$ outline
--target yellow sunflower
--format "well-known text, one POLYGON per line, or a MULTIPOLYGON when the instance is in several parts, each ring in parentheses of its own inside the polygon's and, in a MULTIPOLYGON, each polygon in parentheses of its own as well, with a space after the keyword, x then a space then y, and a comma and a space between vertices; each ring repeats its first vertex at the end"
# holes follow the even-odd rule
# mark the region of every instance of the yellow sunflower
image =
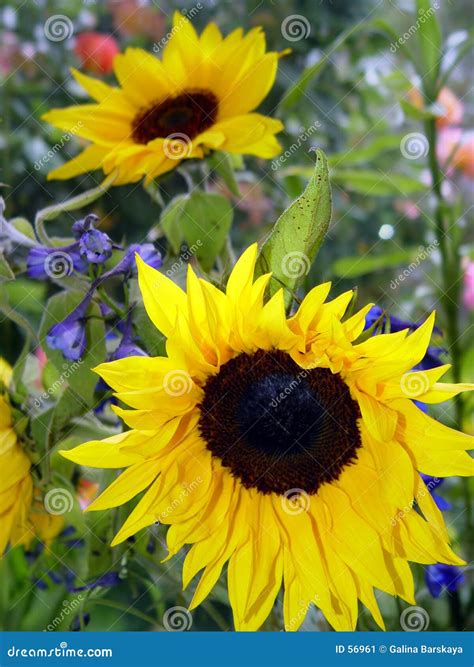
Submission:
POLYGON ((280 121, 253 112, 270 91, 275 79, 279 53, 266 51, 265 36, 260 28, 254 28, 245 35, 239 28, 224 38, 214 23, 209 24, 199 37, 188 19, 176 11, 169 40, 163 48, 162 60, 141 49, 131 48, 114 58, 114 73, 121 87, 114 87, 73 70, 73 76, 97 103, 80 105, 50 111, 42 117, 62 130, 93 142, 81 154, 49 174, 49 179, 65 179, 100 168, 107 174, 117 171, 118 176, 114 184, 136 182, 145 175, 147 182, 177 166, 182 159, 201 158, 210 150, 217 149, 239 154, 249 154, 264 158, 274 157, 281 149, 274 135, 284 128, 280 121))
POLYGON ((414 583, 408 562, 463 564, 450 548, 446 525, 419 472, 435 476, 471 474, 474 464, 466 450, 472 443, 469 437, 433 420, 414 405, 412 398, 429 404, 447 400, 469 386, 438 383, 448 365, 424 372, 409 372, 424 357, 433 328, 434 314, 417 331, 380 335, 357 344, 370 306, 344 319, 352 291, 327 302, 329 283, 311 289, 294 316, 286 318, 282 290, 264 304, 264 294, 271 274, 253 279, 258 246, 253 245, 239 258, 224 293, 189 270, 186 292, 138 258, 139 284, 149 318, 167 338, 167 357, 131 357, 98 366, 97 371, 131 409, 115 408, 131 430, 100 441, 90 442, 61 454, 84 467, 126 468, 89 508, 96 511, 116 507, 145 492, 111 544, 115 545, 157 521, 168 525, 167 542, 170 557, 189 544, 183 567, 184 588, 202 571, 189 608, 194 608, 211 592, 227 562, 228 589, 236 630, 257 630, 265 621, 282 586, 285 629, 297 630, 313 602, 336 630, 354 630, 360 599, 379 625, 385 627, 374 594, 374 587, 414 604, 414 583))
MULTIPOLYGON (((59 516, 53 516, 47 513, 41 501, 37 498, 33 499, 34 491, 33 480, 31 474, 31 461, 24 451, 14 430, 9 402, 5 395, 0 395, 0 468, 2 472, 0 479, 0 557, 4 554, 6 547, 20 545, 28 546, 35 536, 47 543, 56 536, 63 526, 64 520, 59 516)), ((0 357, 0 385, 9 386, 11 378, 11 367, 0 357)))

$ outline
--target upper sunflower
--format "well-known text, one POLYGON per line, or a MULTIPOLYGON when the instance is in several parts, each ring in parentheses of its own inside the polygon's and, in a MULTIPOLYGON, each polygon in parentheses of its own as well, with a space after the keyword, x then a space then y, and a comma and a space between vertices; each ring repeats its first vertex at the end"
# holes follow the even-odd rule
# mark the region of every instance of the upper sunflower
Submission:
MULTIPOLYGON (((35 536, 44 541, 48 541, 57 535, 63 524, 63 518, 48 514, 42 504, 41 500, 33 499, 34 490, 31 472, 31 462, 18 440, 13 425, 11 411, 7 396, 0 394, 0 468, 2 472, 0 479, 0 558, 2 557, 7 546, 15 546, 21 544, 27 547, 35 536)), ((0 385, 8 386, 11 379, 11 367, 0 357, 0 385)))
POLYGON ((252 112, 266 96, 274 83, 279 53, 266 51, 265 37, 260 28, 255 28, 245 35, 239 28, 224 39, 215 23, 210 23, 199 37, 188 19, 175 11, 171 38, 164 48, 162 61, 141 49, 131 48, 114 58, 114 72, 121 87, 117 88, 73 70, 74 77, 97 103, 74 106, 50 111, 42 117, 59 128, 93 142, 80 155, 50 173, 49 178, 66 179, 85 172, 101 168, 107 174, 117 170, 116 184, 139 181, 144 175, 148 181, 176 167, 182 159, 203 157, 208 150, 217 149, 239 154, 250 154, 269 159, 281 150, 274 135, 284 127, 280 121, 252 112))
POLYGON ((229 597, 237 629, 252 630, 262 626, 283 583, 285 628, 298 629, 311 602, 319 607, 336 630, 353 630, 360 598, 382 628, 384 624, 373 592, 375 587, 414 603, 413 577, 407 562, 462 564, 451 549, 444 520, 418 472, 439 476, 471 474, 474 462, 465 451, 472 443, 469 437, 435 421, 416 407, 412 399, 430 404, 446 400, 468 387, 437 382, 448 366, 421 372, 409 372, 423 357, 430 340, 434 316, 414 332, 387 333, 357 344, 370 306, 344 319, 352 291, 326 303, 329 283, 316 287, 306 296, 296 314, 287 320, 282 290, 264 304, 264 295, 270 274, 253 279, 257 248, 255 244, 243 254, 230 276, 225 294, 189 270, 186 294, 170 280, 138 259, 140 287, 150 319, 167 337, 167 357, 131 357, 98 366, 99 374, 133 410, 115 409, 132 430, 64 452, 64 457, 88 467, 127 468, 88 509, 102 510, 120 505, 147 490, 113 541, 116 545, 155 521, 170 525, 166 539, 171 557, 186 544, 192 545, 184 561, 183 578, 185 587, 200 570, 204 570, 191 603, 192 609, 210 593, 227 561, 229 597))

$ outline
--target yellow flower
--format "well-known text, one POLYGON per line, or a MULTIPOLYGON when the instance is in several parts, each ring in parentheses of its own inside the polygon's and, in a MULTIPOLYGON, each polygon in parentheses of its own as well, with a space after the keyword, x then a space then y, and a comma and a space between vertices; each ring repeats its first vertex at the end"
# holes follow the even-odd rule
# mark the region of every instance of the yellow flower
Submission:
MULTIPOLYGON (((3 473, 0 477, 0 557, 3 555, 7 546, 25 545, 27 548, 35 536, 47 543, 54 538, 62 528, 64 521, 62 517, 48 515, 41 502, 37 499, 33 500, 34 491, 31 473, 31 463, 18 440, 13 426, 9 402, 6 396, 0 394, 0 469, 3 473)), ((0 357, 0 383, 8 387, 11 379, 11 367, 0 357)))
POLYGON ((466 450, 472 443, 468 436, 439 423, 414 406, 413 399, 428 403, 444 402, 468 386, 438 383, 448 365, 424 372, 409 372, 424 356, 432 332, 434 314, 417 331, 380 335, 357 344, 370 306, 344 319, 352 291, 327 302, 329 283, 311 289, 294 316, 286 318, 282 290, 265 303, 263 297, 270 275, 253 279, 258 247, 252 245, 240 258, 230 276, 225 294, 188 269, 187 294, 167 278, 137 258, 140 288, 149 317, 167 339, 167 357, 132 357, 100 365, 97 371, 131 409, 115 409, 132 430, 61 453, 68 459, 84 466, 127 469, 88 508, 96 511, 116 507, 145 492, 113 541, 114 546, 156 521, 169 525, 167 543, 170 557, 189 544, 183 568, 184 588, 202 570, 190 607, 194 608, 208 595, 228 563, 228 589, 236 630, 256 630, 264 623, 283 584, 285 629, 295 630, 301 625, 310 604, 314 603, 337 631, 355 629, 359 599, 383 628, 383 621, 374 594, 374 587, 414 604, 414 583, 408 562, 463 564, 452 551, 443 518, 418 472, 439 476, 471 474, 474 464, 466 450))
POLYGON ((275 52, 266 53, 265 36, 259 27, 244 35, 240 28, 224 38, 214 23, 209 24, 199 37, 188 19, 175 11, 171 37, 163 49, 162 60, 141 49, 131 48, 114 59, 114 73, 121 87, 114 87, 73 70, 73 76, 97 103, 80 105, 50 111, 42 117, 60 129, 92 142, 79 156, 49 173, 49 178, 67 179, 92 170, 101 169, 107 174, 118 170, 118 177, 114 184, 136 182, 145 175, 147 182, 177 166, 183 159, 200 158, 213 149, 268 158, 275 156, 281 148, 274 135, 284 127, 280 121, 253 112, 270 91, 275 79, 279 54, 275 52))

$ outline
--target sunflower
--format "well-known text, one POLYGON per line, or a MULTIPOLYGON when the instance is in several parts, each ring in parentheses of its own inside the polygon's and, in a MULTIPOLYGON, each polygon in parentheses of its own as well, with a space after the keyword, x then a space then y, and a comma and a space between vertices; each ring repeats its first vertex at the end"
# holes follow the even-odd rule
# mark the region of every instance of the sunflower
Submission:
POLYGON ((354 630, 360 599, 382 629, 384 625, 374 594, 374 587, 414 604, 414 583, 408 562, 463 564, 451 549, 444 520, 418 471, 432 476, 469 475, 474 466, 467 451, 472 439, 424 414, 413 402, 436 403, 453 397, 468 386, 438 383, 448 365, 422 372, 409 372, 425 354, 433 328, 434 314, 417 331, 383 334, 358 343, 370 305, 351 316, 343 317, 354 293, 348 292, 328 302, 329 282, 310 290, 294 316, 287 318, 281 289, 265 304, 264 295, 271 274, 253 278, 258 246, 253 245, 239 258, 224 293, 189 269, 186 292, 137 257, 140 288, 150 320, 167 338, 167 357, 132 357, 100 365, 96 371, 117 392, 115 396, 133 409, 114 408, 131 430, 63 452, 64 457, 83 466, 126 469, 87 509, 102 510, 118 506, 145 492, 111 543, 115 546, 155 521, 168 525, 167 544, 170 558, 188 544, 183 570, 184 588, 202 570, 189 609, 193 609, 209 594, 227 563, 228 592, 236 630, 256 630, 264 623, 282 586, 285 629, 297 630, 312 603, 320 609, 335 630, 354 630))
MULTIPOLYGON (((64 522, 63 517, 51 515, 47 513, 39 496, 39 492, 34 488, 33 479, 31 473, 31 461, 24 451, 19 441, 13 426, 11 411, 7 396, 0 393, 0 467, 2 474, 0 481, 0 558, 4 553, 7 545, 15 546, 20 544, 27 547, 36 536, 46 543, 53 539, 61 529, 64 522)), ((12 371, 10 366, 0 357, 0 385, 7 387, 11 380, 12 371)))
POLYGON ((211 22, 199 37, 188 18, 175 11, 170 39, 163 48, 162 60, 141 49, 130 48, 114 58, 113 68, 120 87, 114 87, 73 70, 74 78, 96 102, 47 112, 43 118, 60 129, 92 142, 81 154, 49 174, 49 179, 65 179, 100 168, 107 174, 117 172, 116 184, 135 182, 145 176, 147 182, 177 166, 182 159, 201 158, 211 150, 217 149, 239 154, 249 154, 264 158, 274 157, 281 148, 274 135, 284 127, 280 121, 253 112, 270 91, 275 79, 279 54, 275 52, 266 52, 265 37, 260 27, 250 30, 245 36, 240 28, 224 38, 215 24, 211 22))

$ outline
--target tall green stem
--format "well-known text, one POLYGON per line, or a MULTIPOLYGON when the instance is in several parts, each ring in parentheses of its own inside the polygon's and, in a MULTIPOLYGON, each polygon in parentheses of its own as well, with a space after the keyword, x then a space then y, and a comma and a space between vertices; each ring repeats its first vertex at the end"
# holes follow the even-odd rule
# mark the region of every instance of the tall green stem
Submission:
MULTIPOLYGON (((460 262, 458 242, 450 231, 450 222, 447 215, 448 211, 442 192, 443 174, 439 164, 436 151, 437 143, 437 128, 435 119, 426 120, 424 126, 429 145, 429 166, 431 174, 433 190, 436 200, 434 215, 436 234, 440 249, 441 255, 442 290, 441 301, 444 313, 446 336, 452 364, 453 382, 457 383, 461 381, 462 352, 460 342, 459 307, 460 285, 460 262)), ((466 528, 467 536, 472 535, 472 509, 469 484, 469 479, 463 479, 464 491, 466 528)), ((460 394, 454 398, 455 418, 455 424, 457 428, 461 429, 463 425, 464 402, 460 394)))

